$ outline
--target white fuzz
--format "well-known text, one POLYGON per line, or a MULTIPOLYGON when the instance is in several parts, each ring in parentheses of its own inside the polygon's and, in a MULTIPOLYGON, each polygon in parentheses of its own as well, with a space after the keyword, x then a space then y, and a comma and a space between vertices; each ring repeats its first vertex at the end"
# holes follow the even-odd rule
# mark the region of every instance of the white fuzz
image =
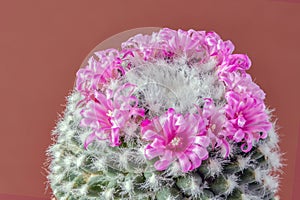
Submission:
POLYGON ((184 175, 178 162, 175 162, 171 164, 164 173, 166 176, 177 177, 184 175))
POLYGON ((82 165, 85 158, 85 156, 86 155, 82 154, 76 159, 75 163, 77 168, 78 168, 82 165))
POLYGON ((168 196, 166 200, 173 200, 176 199, 172 196, 168 196))
POLYGON ((74 183, 72 182, 69 182, 65 183, 65 184, 61 186, 63 191, 67 192, 71 191, 71 190, 73 187, 74 183))
POLYGON ((263 177, 267 172, 268 171, 258 168, 257 167, 254 171, 255 179, 257 182, 262 183, 263 177))
POLYGON ((58 174, 57 174, 54 176, 52 176, 52 183, 55 183, 53 184, 61 182, 63 179, 65 175, 65 173, 63 172, 58 174))
POLYGON ((266 144, 262 144, 264 145, 260 145, 258 149, 262 152, 262 154, 266 156, 267 158, 269 154, 270 156, 271 151, 271 148, 266 144))
POLYGON ((282 155, 280 154, 276 148, 275 149, 271 149, 269 145, 268 144, 264 144, 259 147, 259 149, 265 156, 268 161, 269 164, 276 170, 281 168, 282 166, 281 159, 282 155))
POLYGON ((223 168, 221 162, 220 162, 216 159, 211 158, 209 161, 209 169, 210 175, 214 177, 215 176, 219 175, 222 171, 223 168))
POLYGON ((137 134, 137 130, 139 127, 140 126, 136 123, 130 123, 130 125, 125 126, 123 130, 125 134, 123 135, 125 135, 125 139, 129 140, 137 137, 138 136, 137 134))
POLYGON ((144 190, 149 190, 149 189, 154 191, 158 191, 160 188, 161 187, 161 183, 162 177, 158 176, 154 173, 152 173, 150 177, 146 179, 146 180, 143 184, 142 182, 141 188, 146 189, 144 190))
POLYGON ((123 184, 123 189, 127 192, 125 193, 129 193, 132 192, 133 188, 134 190, 133 181, 131 180, 126 180, 123 184))
POLYGON ((74 135, 74 131, 70 129, 66 131, 64 137, 65 135, 65 140, 71 140, 71 139, 74 135))
POLYGON ((72 156, 68 156, 64 157, 64 161, 63 159, 64 163, 64 167, 67 169, 69 169, 70 168, 72 163, 73 163, 74 157, 72 156))
MULTIPOLYGON (((60 192, 56 189, 53 189, 53 194, 55 194, 55 195, 59 193, 60 192)), ((64 196, 63 196, 59 198, 61 199, 59 200, 66 200, 68 198, 64 196)), ((54 198, 54 200, 55 200, 55 199, 54 198)))
POLYGON ((147 158, 145 156, 144 152, 144 148, 143 146, 141 147, 136 148, 136 152, 134 153, 136 153, 134 159, 135 159, 135 163, 145 164, 147 162, 147 158))
POLYGON ((198 62, 192 65, 194 66, 191 66, 199 69, 203 72, 207 72, 211 71, 216 67, 217 61, 214 57, 210 57, 210 58, 206 63, 200 64, 198 62))
POLYGON ((258 200, 258 198, 259 197, 248 194, 243 194, 241 195, 242 199, 243 200, 258 200))
POLYGON ((71 104, 76 104, 77 102, 83 98, 83 97, 80 93, 75 90, 71 93, 72 94, 68 96, 68 99, 71 104))
POLYGON ((127 151, 124 150, 123 152, 116 156, 118 156, 119 165, 121 166, 118 166, 124 169, 128 169, 128 167, 129 153, 131 152, 127 151))
POLYGON ((226 192, 224 192, 228 195, 232 193, 232 192, 238 185, 237 180, 239 179, 234 175, 232 175, 227 178, 228 188, 226 192))
POLYGON ((280 196, 276 195, 274 198, 274 200, 280 200, 280 196))
POLYGON ((277 151, 272 151, 274 152, 270 152, 269 156, 268 154, 268 159, 270 160, 268 160, 271 166, 276 170, 282 168, 281 157, 283 156, 277 151))
POLYGON ((78 188, 78 194, 82 196, 85 196, 87 194, 88 190, 88 186, 89 185, 85 184, 81 187, 80 188, 79 190, 78 188))
POLYGON ((240 169, 243 170, 244 170, 244 169, 249 167, 249 162, 251 158, 252 157, 246 156, 248 157, 238 156, 237 161, 240 169))
POLYGON ((82 132, 82 133, 78 135, 78 139, 82 145, 83 144, 84 144, 87 137, 91 134, 93 130, 92 129, 88 129, 82 132))
POLYGON ((94 163, 94 166, 97 170, 101 170, 105 171, 107 167, 107 163, 105 158, 103 157, 97 157, 97 159, 95 159, 93 165, 94 163))
POLYGON ((62 155, 61 151, 54 151, 53 155, 55 159, 60 159, 62 155))
POLYGON ((152 189, 153 188, 157 188, 159 186, 159 182, 157 177, 156 174, 153 173, 149 179, 148 178, 148 182, 152 189))
POLYGON ((51 169, 52 173, 59 173, 59 172, 62 168, 62 167, 58 165, 54 165, 51 169))
POLYGON ((71 115, 67 115, 65 120, 67 121, 65 122, 69 124, 73 119, 73 116, 71 115))
POLYGON ((145 158, 144 153, 141 152, 139 148, 135 151, 134 158, 134 162, 143 165, 141 164, 145 164, 147 161, 145 158))
POLYGON ((64 132, 68 130, 69 129, 69 125, 67 121, 68 120, 63 120, 59 122, 58 127, 58 131, 60 132, 64 132))
POLYGON ((272 148, 277 148, 278 146, 279 141, 279 137, 277 133, 276 132, 275 127, 277 126, 275 121, 273 124, 272 122, 272 126, 268 133, 269 138, 268 145, 272 148))
POLYGON ((159 61, 156 63, 147 63, 141 66, 137 66, 126 72, 126 74, 121 82, 128 82, 136 85, 137 86, 135 94, 140 100, 142 106, 150 110, 150 115, 159 115, 165 112, 165 110, 171 107, 175 109, 178 112, 182 112, 184 113, 189 111, 196 112, 195 104, 199 105, 203 104, 203 98, 213 98, 218 102, 224 94, 224 87, 223 83, 219 81, 215 71, 205 72, 198 68, 192 68, 183 63, 179 64, 175 62, 175 64, 171 64, 164 61, 159 61))
POLYGON ((196 177, 192 176, 191 179, 190 187, 191 193, 192 196, 195 197, 200 197, 198 196, 202 193, 202 189, 200 187, 202 181, 201 177, 195 176, 196 177))
POLYGON ((70 113, 71 115, 71 112, 76 110, 76 104, 74 103, 70 103, 66 105, 66 112, 64 113, 70 113))
POLYGON ((81 111, 82 110, 78 108, 74 110, 73 113, 74 120, 78 121, 79 122, 82 118, 81 111))
POLYGON ((111 80, 110 81, 108 85, 107 84, 107 89, 109 89, 113 91, 115 91, 119 88, 120 84, 119 86, 119 81, 117 79, 113 79, 111 80))
POLYGON ((279 185, 278 178, 278 177, 273 176, 266 174, 263 178, 264 183, 264 187, 268 188, 271 191, 275 193, 276 193, 279 185))
POLYGON ((109 188, 103 192, 103 194, 105 198, 105 200, 113 200, 114 198, 114 188, 109 188))

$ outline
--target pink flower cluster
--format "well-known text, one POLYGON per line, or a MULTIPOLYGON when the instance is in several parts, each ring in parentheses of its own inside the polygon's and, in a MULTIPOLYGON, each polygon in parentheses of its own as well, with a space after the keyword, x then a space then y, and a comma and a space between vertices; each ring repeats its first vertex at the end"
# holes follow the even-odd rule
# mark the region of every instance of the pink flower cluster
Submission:
POLYGON ((81 121, 81 126, 85 127, 89 127, 93 128, 93 132, 87 137, 85 144, 85 149, 94 139, 104 140, 109 139, 111 146, 118 146, 121 144, 120 139, 121 129, 125 127, 126 123, 134 116, 144 116, 144 110, 141 108, 137 108, 137 101, 136 97, 132 96, 134 85, 126 84, 121 87, 114 93, 108 89, 107 96, 99 92, 95 91, 95 100, 88 102, 85 109, 83 109, 81 113, 83 117, 81 121), (127 90, 125 89, 130 89, 126 96, 121 94, 121 91, 127 90))
POLYGON ((150 159, 158 158, 154 165, 157 170, 165 170, 173 162, 178 161, 183 172, 188 172, 200 166, 202 161, 208 158, 208 145, 213 148, 221 147, 224 151, 224 157, 230 156, 230 142, 242 143, 241 150, 249 153, 255 141, 266 138, 271 125, 264 103, 265 93, 252 80, 250 75, 245 72, 251 67, 251 62, 247 55, 239 54, 232 54, 234 47, 230 41, 224 41, 214 32, 210 32, 190 30, 186 31, 165 28, 151 35, 137 35, 122 44, 122 51, 111 49, 94 53, 99 59, 90 58, 87 66, 77 72, 76 88, 84 97, 85 104, 82 108, 82 126, 92 128, 92 133, 86 138, 85 147, 95 140, 108 140, 111 146, 117 146, 121 144, 120 138, 124 135, 124 127, 138 121, 133 119, 138 116, 145 119, 139 124, 141 131, 141 136, 145 143, 145 158, 150 159), (171 59, 177 56, 184 56, 189 61, 205 63, 212 58, 217 59, 216 71, 218 75, 219 81, 223 82, 226 88, 225 97, 227 104, 218 108, 212 98, 205 98, 201 108, 197 104, 198 114, 190 113, 184 114, 176 112, 173 108, 169 108, 165 114, 151 118, 146 115, 143 108, 138 107, 138 99, 133 95, 135 86, 127 82, 115 91, 106 89, 111 80, 117 79, 126 74, 126 67, 130 67, 130 59, 141 59, 148 62, 166 58, 171 59), (126 61, 128 65, 124 67, 121 62, 126 61))
POLYGON ((157 170, 165 170, 174 160, 178 159, 183 172, 186 172, 194 169, 200 166, 202 160, 208 159, 208 152, 206 148, 208 147, 210 142, 209 137, 205 135, 205 123, 201 116, 197 114, 187 114, 184 116, 180 114, 176 113, 174 109, 170 108, 163 116, 156 117, 151 120, 145 119, 141 125, 142 129, 141 130, 143 139, 152 142, 145 147, 145 155, 149 160, 159 156, 161 158, 153 164, 157 170))

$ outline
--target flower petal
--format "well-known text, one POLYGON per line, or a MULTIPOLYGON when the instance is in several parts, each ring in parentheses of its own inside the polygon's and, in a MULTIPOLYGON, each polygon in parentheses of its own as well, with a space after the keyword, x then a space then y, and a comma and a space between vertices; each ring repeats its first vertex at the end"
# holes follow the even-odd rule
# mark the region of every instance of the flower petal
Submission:
POLYGON ((188 172, 192 167, 191 161, 189 160, 188 156, 183 153, 178 157, 178 159, 179 163, 183 172, 188 172))
POLYGON ((192 152, 188 152, 186 153, 192 163, 192 166, 190 170, 192 170, 199 167, 201 165, 202 161, 198 156, 198 155, 192 152))
POLYGON ((236 142, 240 142, 245 136, 245 134, 243 130, 239 129, 238 129, 236 133, 235 133, 233 138, 236 142))
POLYGON ((210 143, 210 139, 208 137, 204 136, 196 136, 194 140, 194 143, 200 145, 204 147, 208 147, 210 143))
POLYGON ((121 144, 119 140, 119 135, 120 129, 118 128, 113 128, 111 131, 111 146, 119 146, 121 144))
POLYGON ((161 149, 155 148, 154 148, 149 144, 145 147, 144 151, 146 158, 150 160, 154 158, 163 154, 164 152, 164 150, 160 148, 161 149))
POLYGON ((166 169, 171 163, 171 161, 169 160, 159 160, 155 162, 154 166, 157 170, 161 171, 166 169))
POLYGON ((95 140, 96 136, 94 132, 90 134, 86 139, 84 143, 84 148, 87 149, 87 146, 95 140))

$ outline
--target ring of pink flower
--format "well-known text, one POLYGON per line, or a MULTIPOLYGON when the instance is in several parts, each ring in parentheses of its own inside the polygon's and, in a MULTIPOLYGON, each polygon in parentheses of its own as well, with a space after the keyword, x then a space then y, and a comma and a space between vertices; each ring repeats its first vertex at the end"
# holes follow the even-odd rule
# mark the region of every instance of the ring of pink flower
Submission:
POLYGON ((131 123, 136 123, 136 116, 145 117, 144 108, 138 108, 137 98, 129 91, 125 97, 118 92, 135 86, 129 83, 122 86, 114 93, 104 87, 112 80, 120 78, 132 67, 130 59, 142 59, 148 62, 153 62, 157 59, 162 59, 185 55, 189 61, 205 63, 212 57, 217 61, 216 68, 219 80, 223 82, 226 88, 225 98, 228 103, 222 108, 216 108, 212 99, 206 98, 203 108, 198 108, 198 114, 189 113, 184 116, 171 108, 163 115, 150 119, 144 119, 140 125, 142 138, 147 142, 144 153, 147 159, 159 158, 154 165, 157 170, 165 170, 173 161, 178 160, 183 172, 188 172, 200 166, 202 161, 208 158, 207 147, 211 144, 212 148, 223 147, 225 158, 230 154, 230 148, 229 141, 242 143, 241 150, 248 153, 252 148, 254 142, 267 137, 267 133, 271 126, 268 116, 265 111, 265 106, 264 102, 265 94, 252 80, 250 75, 245 72, 251 67, 251 62, 247 55, 239 54, 232 54, 234 47, 231 41, 224 41, 214 32, 210 32, 190 30, 186 31, 165 28, 152 35, 137 35, 122 44, 122 50, 110 49, 94 53, 99 59, 90 58, 86 67, 81 69, 77 72, 76 89, 85 97, 78 105, 82 106, 82 117, 81 126, 92 128, 92 132, 86 140, 85 148, 96 139, 109 141, 111 146, 119 146, 123 128, 131 123))

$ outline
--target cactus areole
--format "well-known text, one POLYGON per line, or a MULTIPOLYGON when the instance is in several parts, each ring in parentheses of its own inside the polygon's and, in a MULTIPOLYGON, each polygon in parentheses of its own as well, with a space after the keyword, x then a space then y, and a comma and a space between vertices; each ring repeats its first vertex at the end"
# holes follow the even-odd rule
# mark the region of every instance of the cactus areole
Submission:
POLYGON ((279 199, 276 195, 279 188, 278 171, 282 167, 275 124, 271 119, 271 111, 264 104, 265 94, 247 72, 251 65, 249 57, 244 54, 233 54, 234 46, 230 40, 224 41, 214 32, 190 30, 174 30, 163 28, 149 35, 138 34, 123 42, 120 49, 108 49, 94 52, 84 67, 78 70, 75 87, 68 96, 64 116, 60 118, 53 132, 56 141, 49 148, 47 152, 50 159, 48 179, 55 198, 59 200, 109 200, 113 199, 154 200, 212 199, 219 200, 227 199, 240 200, 279 199))

